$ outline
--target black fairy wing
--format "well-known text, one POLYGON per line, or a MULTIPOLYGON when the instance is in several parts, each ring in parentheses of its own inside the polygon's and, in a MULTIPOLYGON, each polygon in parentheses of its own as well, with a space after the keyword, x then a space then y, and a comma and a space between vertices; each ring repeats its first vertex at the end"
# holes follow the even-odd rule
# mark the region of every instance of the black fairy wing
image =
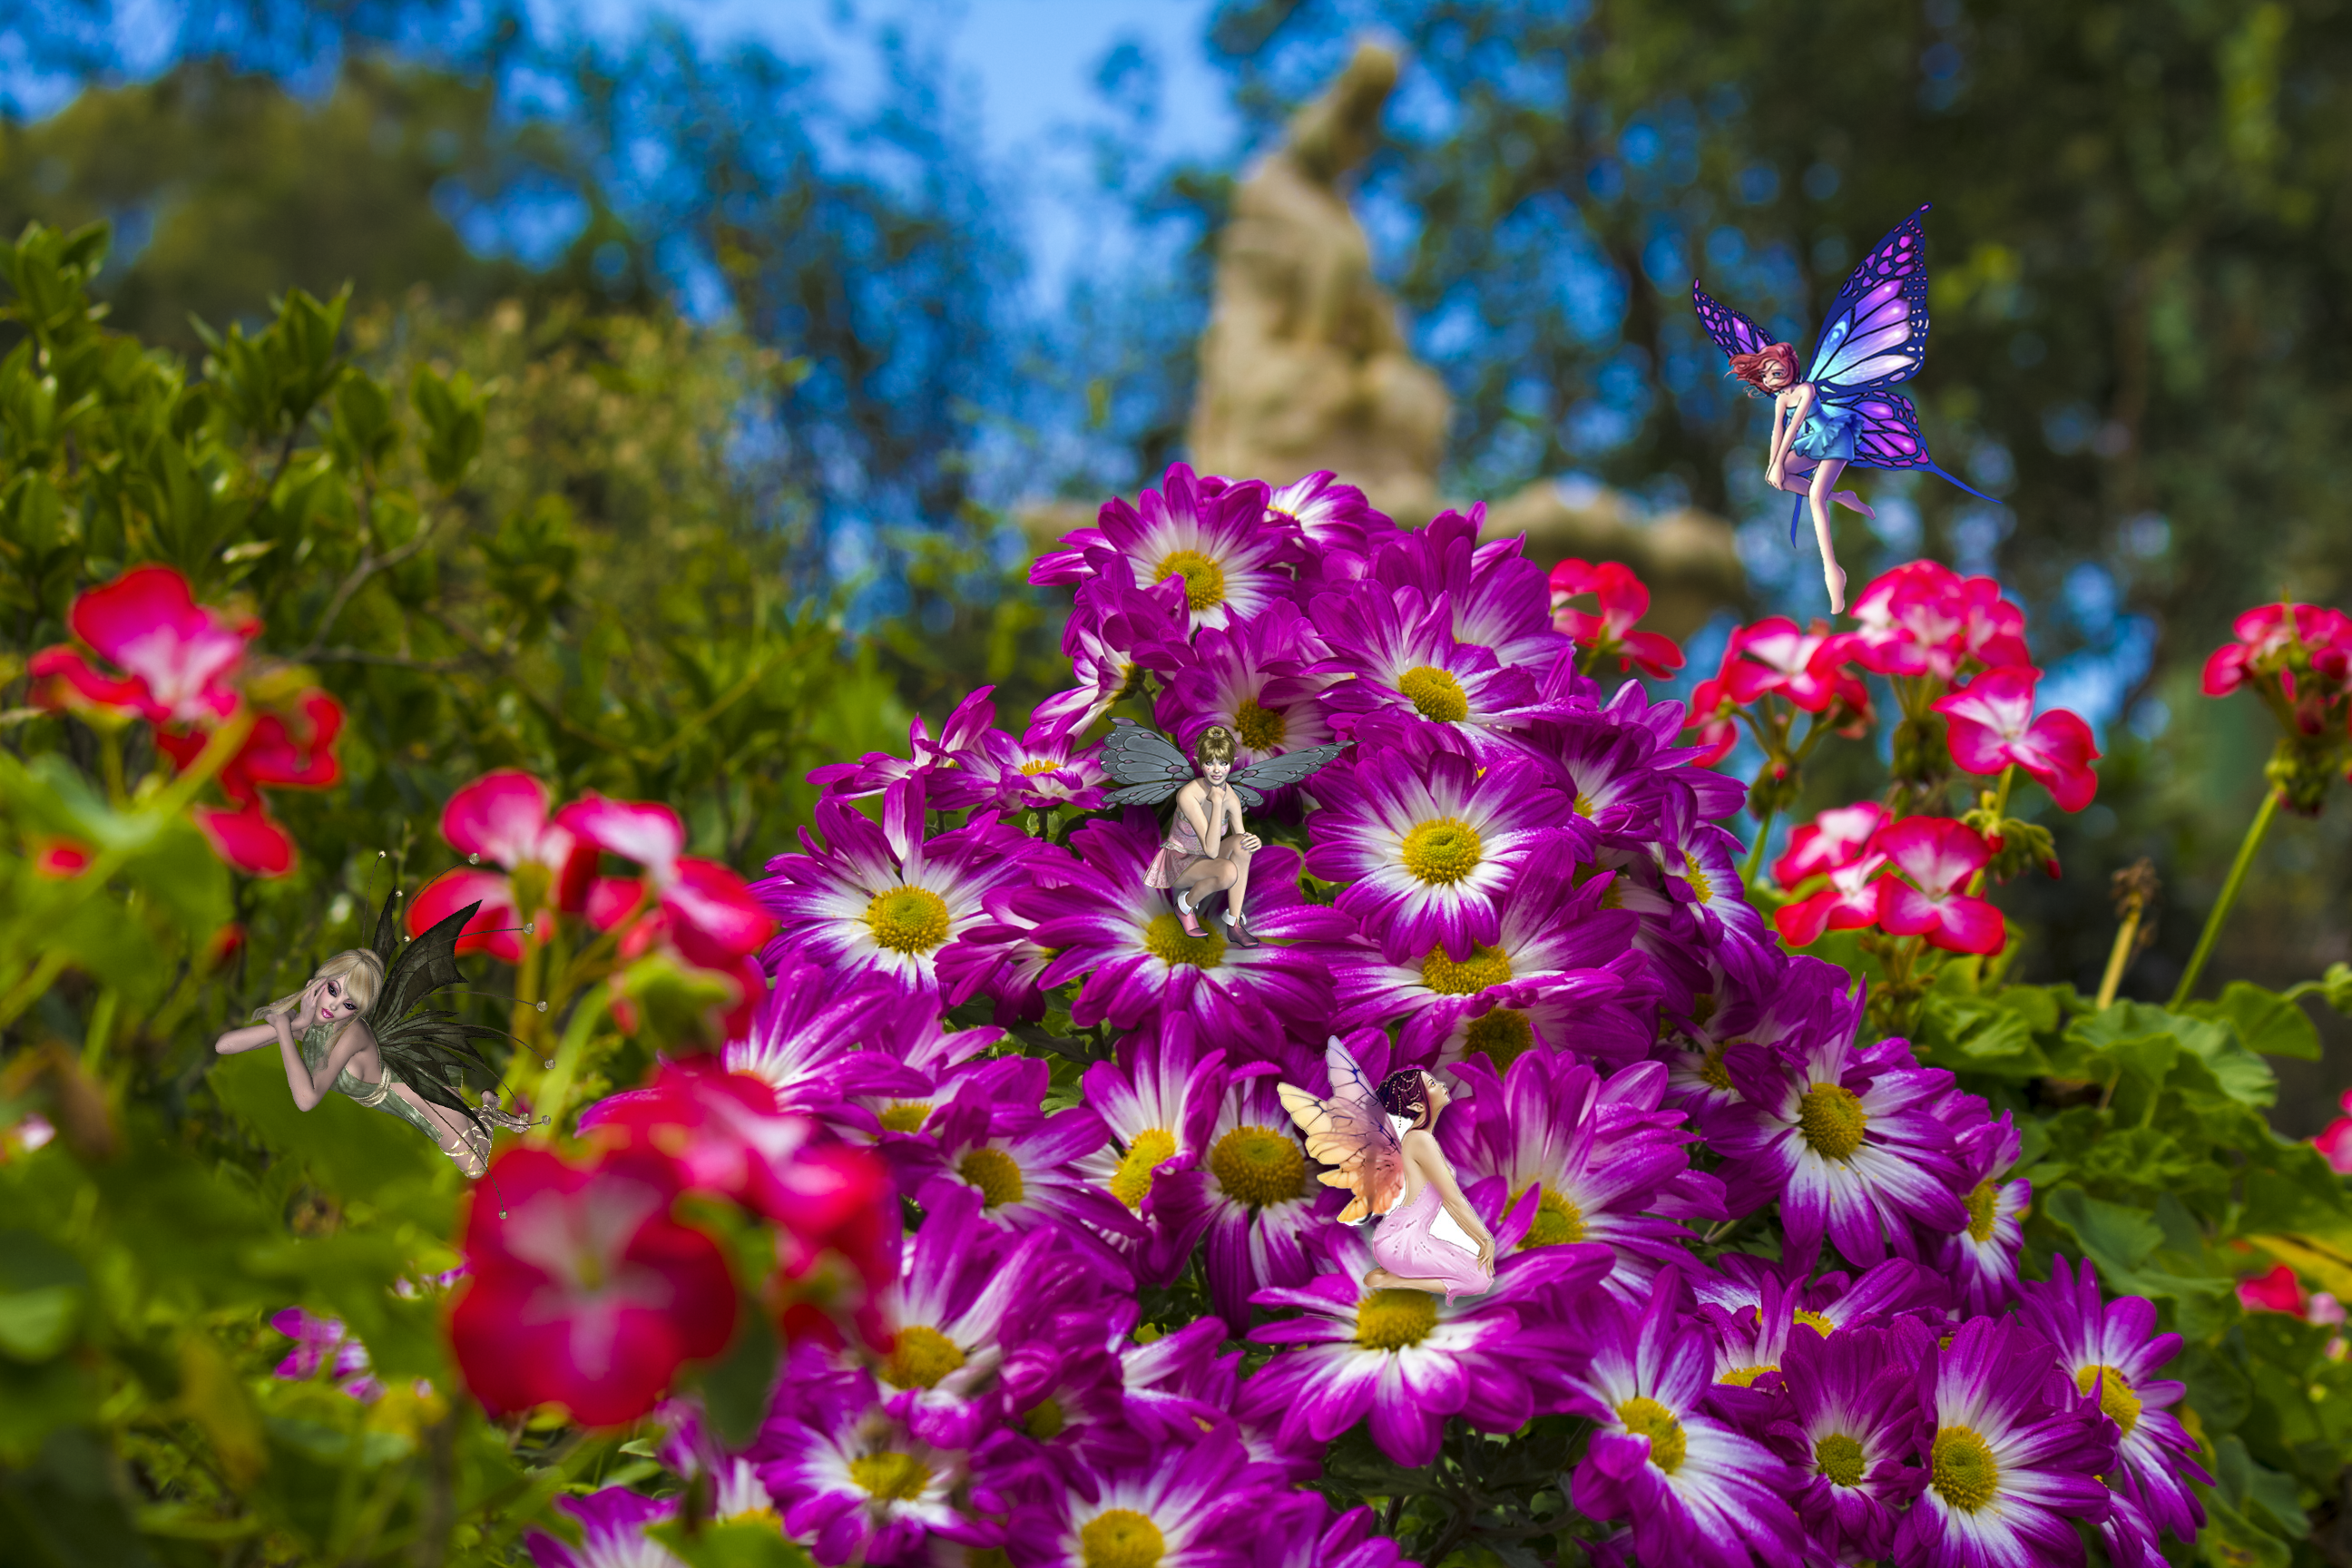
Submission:
POLYGON ((1164 737, 1127 719, 1115 720, 1113 731, 1103 745, 1102 762, 1107 773, 1122 787, 1105 795, 1108 805, 1160 805, 1194 777, 1193 766, 1184 753, 1164 737))
POLYGON ((1344 741, 1291 752, 1266 758, 1232 773, 1227 781, 1251 809, 1263 807, 1265 799, 1261 792, 1298 784, 1330 763, 1353 742, 1344 741))
POLYGON ((397 926, 389 900, 379 921, 375 945, 380 956, 387 956, 387 971, 383 991, 369 1016, 369 1025, 386 1066, 422 1098, 479 1121, 476 1109, 466 1104, 457 1092, 471 1071, 497 1080, 499 1072, 475 1047, 473 1041, 504 1037, 499 1030, 461 1022, 453 1011, 425 1005, 435 993, 461 980, 454 949, 465 927, 480 908, 478 902, 455 911, 388 956, 383 952, 387 940, 397 945, 397 926))

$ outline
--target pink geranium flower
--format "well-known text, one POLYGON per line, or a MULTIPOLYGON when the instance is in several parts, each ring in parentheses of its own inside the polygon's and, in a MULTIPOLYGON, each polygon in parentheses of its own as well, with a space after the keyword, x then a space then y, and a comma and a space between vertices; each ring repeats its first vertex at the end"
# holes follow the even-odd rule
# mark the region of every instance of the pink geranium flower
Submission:
POLYGON ((1788 848, 1771 868, 1774 879, 1782 888, 1794 889, 1809 879, 1853 863, 1861 858, 1871 840, 1889 820, 1889 812, 1879 803, 1867 801, 1820 812, 1811 823, 1799 826, 1793 830, 1788 848))
POLYGON ((1832 706, 1850 685, 1858 690, 1860 685, 1843 668, 1852 646, 1849 635, 1830 633, 1827 623, 1817 619, 1802 631, 1787 616, 1773 616, 1733 633, 1719 678, 1734 701, 1743 707, 1769 694, 1780 694, 1807 712, 1821 713, 1832 706))
POLYGON ((1972 877, 1988 863, 1990 852, 1980 834, 1952 819, 1911 817, 1885 829, 1874 842, 1910 882, 1889 879, 1879 882, 1878 923, 1892 935, 1925 935, 1932 945, 1952 952, 1985 954, 2000 952, 2006 937, 2001 914, 1993 905, 1963 891, 1972 877))
POLYGON ((1969 658, 1984 668, 2028 664, 2021 608, 2002 596, 1999 584, 1990 577, 1961 578, 1949 568, 1933 561, 1918 560, 1900 565, 1870 584, 1853 604, 1852 612, 1861 629, 1851 634, 1853 655, 1865 668, 1892 676, 1931 676, 1949 683, 1969 658))
POLYGON ((2313 1140, 2314 1145, 2338 1174, 2352 1174, 2352 1090, 2347 1090, 2339 1099, 2339 1108, 2347 1113, 2333 1121, 2313 1140))
POLYGON ((717 1355, 733 1336, 739 1295, 717 1242, 670 1215, 679 1187, 671 1162, 649 1152, 623 1152, 581 1167, 543 1151, 520 1148, 502 1154, 492 1169, 511 1216, 488 1202, 472 1205, 462 1246, 473 1272, 451 1312, 448 1327, 458 1364, 469 1388, 495 1413, 523 1412, 556 1401, 585 1426, 615 1426, 653 1410, 684 1362, 717 1355))
POLYGON ((126 673, 118 678, 93 667, 78 649, 59 645, 37 654, 28 668, 38 697, 47 706, 101 710, 137 715, 157 723, 199 724, 217 721, 234 711, 238 699, 234 676, 258 623, 227 621, 215 611, 195 604, 186 579, 171 567, 151 564, 134 568, 112 582, 79 595, 68 616, 68 626, 84 644, 126 673))
POLYGON ((1649 608, 1650 593, 1629 568, 1613 561, 1594 564, 1570 558, 1557 564, 1549 574, 1554 626, 1599 656, 1617 655, 1622 670, 1638 668, 1644 676, 1661 679, 1685 663, 1680 646, 1661 634, 1632 630, 1649 608), (1573 600, 1588 593, 1598 598, 1599 615, 1570 608, 1573 600))
POLYGON ((1885 853, 1873 852, 1828 871, 1829 885, 1775 911, 1774 923, 1783 941, 1792 947, 1805 946, 1819 939, 1825 930, 1862 930, 1877 922, 1882 894, 1877 882, 1890 860, 1885 853))
POLYGON ((559 811, 554 824, 587 846, 637 861, 646 871, 640 886, 656 899, 672 941, 689 961, 711 968, 729 968, 761 947, 775 929, 775 921, 753 899, 741 878, 718 862, 681 855, 686 835, 679 815, 664 804, 615 802, 593 794, 559 811))
POLYGON ((1998 773, 2013 763, 2042 783, 2063 810, 2076 813, 2090 804, 2096 791, 2096 777, 2090 765, 2100 755, 2087 723, 2068 710, 2055 710, 2033 717, 2034 693, 2041 672, 2028 666, 1990 669, 1932 706, 1949 721, 1949 746, 1955 763, 1966 772, 1981 775, 1998 773))
POLYGON ((2242 1307, 2249 1311, 2267 1311, 2301 1316, 2305 1309, 2302 1287, 2291 1266, 2278 1263, 2264 1274, 2246 1278, 2237 1282, 2236 1292, 2242 1307))
POLYGON ((444 807, 440 826, 444 839, 470 860, 489 859, 503 870, 454 868, 420 891, 410 902, 407 921, 414 935, 470 903, 482 906, 459 940, 457 952, 487 952, 506 963, 520 963, 524 951, 516 926, 552 921, 555 910, 583 910, 595 865, 595 848, 550 819, 547 787, 530 773, 500 769, 457 790, 444 807))
POLYGON ((2313 671, 2340 683, 2352 661, 2352 622, 2337 610, 2291 603, 2260 605, 2241 614, 2232 624, 2236 642, 2223 645, 2210 655, 2201 673, 2204 694, 2217 697, 2233 692, 2251 677, 2286 665, 2298 644, 2305 652, 2313 671))

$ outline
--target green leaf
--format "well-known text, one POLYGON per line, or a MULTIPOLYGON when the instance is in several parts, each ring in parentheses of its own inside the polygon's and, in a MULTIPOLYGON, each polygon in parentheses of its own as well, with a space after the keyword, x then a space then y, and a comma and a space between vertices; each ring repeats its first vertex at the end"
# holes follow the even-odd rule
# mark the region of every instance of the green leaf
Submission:
POLYGON ((2135 1271, 2165 1239, 2163 1231, 2147 1212, 2094 1197, 2078 1186, 2063 1186, 2050 1193, 2042 1200, 2042 1214, 2066 1226, 2103 1274, 2122 1274, 2135 1271))
POLYGON ((756 1301, 746 1301, 740 1312, 736 1337, 728 1352, 689 1381, 701 1388, 707 1415, 716 1435, 730 1447, 747 1447, 765 1419, 775 1382, 780 1347, 773 1328, 756 1301))
POLYGON ((646 1536, 667 1547, 691 1568, 811 1568, 813 1560, 803 1547, 785 1539, 775 1522, 749 1521, 706 1524, 697 1531, 681 1521, 672 1521, 647 1528, 646 1536))
POLYGON ((2316 1028, 2300 1005, 2268 989, 2242 981, 2232 981, 2226 985, 2218 1003, 2202 1005, 2231 1023, 2242 1044, 2252 1052, 2296 1059, 2317 1060, 2321 1056, 2321 1043, 2316 1028))

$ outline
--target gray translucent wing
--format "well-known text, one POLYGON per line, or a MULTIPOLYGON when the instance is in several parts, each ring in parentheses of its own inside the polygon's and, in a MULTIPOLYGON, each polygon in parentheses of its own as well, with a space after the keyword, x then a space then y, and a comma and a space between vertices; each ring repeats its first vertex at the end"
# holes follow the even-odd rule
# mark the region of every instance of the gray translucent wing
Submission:
POLYGON ((1319 771, 1353 742, 1345 741, 1299 750, 1264 759, 1229 775, 1229 782, 1248 806, 1255 810, 1265 805, 1263 791, 1296 784, 1319 771))
POLYGON ((1125 787, 1108 794, 1107 803, 1119 805, 1161 804, 1195 776, 1191 762, 1183 752, 1160 734, 1122 719, 1114 721, 1113 731, 1104 743, 1101 763, 1113 780, 1125 787))
POLYGON ((371 947, 388 973, 401 949, 400 923, 397 912, 399 891, 395 889, 386 899, 381 910, 371 947))

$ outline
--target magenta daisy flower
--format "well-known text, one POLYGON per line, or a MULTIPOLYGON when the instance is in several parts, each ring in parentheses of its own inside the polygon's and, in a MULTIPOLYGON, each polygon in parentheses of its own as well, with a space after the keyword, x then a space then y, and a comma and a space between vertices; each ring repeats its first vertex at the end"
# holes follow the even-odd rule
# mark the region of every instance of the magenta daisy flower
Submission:
POLYGON ((1370 506, 1361 489, 1338 482, 1336 473, 1324 469, 1272 490, 1265 503, 1270 521, 1288 522, 1297 526, 1305 546, 1308 567, 1319 577, 1340 578, 1361 575, 1362 558, 1383 540, 1398 532, 1391 520, 1370 506), (1353 571, 1332 558, 1336 556, 1352 557, 1353 571))
POLYGON ((1035 842, 1012 828, 981 822, 926 840, 923 836, 926 793, 919 778, 890 785, 880 828, 837 798, 820 799, 814 811, 827 847, 803 832, 805 854, 782 856, 769 862, 771 876, 751 885, 752 894, 779 921, 779 931, 761 952, 761 963, 772 969, 800 952, 848 979, 878 974, 909 994, 937 991, 936 956, 967 930, 985 922, 984 895, 1018 879, 1035 842))
POLYGON ((1810 1264, 1826 1234, 1848 1261, 1869 1266, 1894 1251, 1906 1258, 1916 1256, 1913 1226, 1949 1233, 1966 1226, 1968 1212, 1952 1190, 1958 1176, 1949 1131, 1933 1113, 1934 1103, 1952 1085, 1949 1072, 1916 1068, 1908 1043, 1897 1038, 1858 1051, 1851 1038, 1816 1039, 1791 1060, 1755 1046, 1731 1046, 1723 1062, 1744 1102, 1717 1116, 1709 1142, 1726 1160, 1722 1173, 1731 1212, 1747 1213, 1777 1197, 1786 1236, 1785 1257, 1810 1264))
POLYGON ((1289 1509, 1287 1489, 1255 1475, 1236 1435, 1223 1431, 1204 1434, 1135 1465, 1103 1469, 1088 1467, 1039 1487, 1013 1510, 1010 1524, 1011 1553, 1016 1561, 1040 1568, 1100 1568, 1107 1564, 1151 1564, 1155 1568, 1250 1568, 1256 1556, 1268 1510, 1289 1509))
POLYGON ((1500 1206, 1511 1212, 1534 1193, 1536 1207, 1517 1250, 1583 1242, 1606 1245, 1614 1260, 1602 1283, 1629 1302, 1645 1301, 1658 1269, 1687 1261, 1691 1233, 1654 1213, 1662 1205, 1684 1213, 1720 1206, 1720 1189, 1712 1177, 1690 1171, 1687 1145, 1695 1139, 1679 1112, 1662 1109, 1667 1076, 1660 1064, 1642 1063, 1603 1078, 1571 1058, 1530 1051, 1497 1078, 1485 1062, 1465 1062, 1457 1074, 1472 1086, 1476 1118, 1446 1121, 1440 1136, 1464 1180, 1498 1178, 1508 1196, 1500 1206))
POLYGON ((1184 1269, 1210 1213, 1199 1205, 1184 1205, 1185 1227, 1171 1232, 1152 1195, 1159 1172, 1188 1168, 1201 1160, 1227 1082, 1223 1051, 1198 1052, 1194 1026, 1188 1016, 1161 1017, 1153 1029, 1131 1034, 1120 1042, 1117 1062, 1097 1062, 1087 1068, 1083 1081, 1087 1104, 1099 1115, 1114 1141, 1078 1159, 1077 1167, 1151 1228, 1134 1256, 1139 1278, 1148 1284, 1165 1286, 1184 1269))
POLYGON ((1164 681, 1155 714, 1163 731, 1187 741, 1210 723, 1224 724, 1237 739, 1236 768, 1286 752, 1329 742, 1333 735, 1321 695, 1339 677, 1321 668, 1325 649, 1307 617, 1289 603, 1276 602, 1250 620, 1226 628, 1203 628, 1164 681))
POLYGON ((1368 742, 1404 743, 1414 736, 1441 734, 1475 756, 1491 756, 1503 748, 1503 735, 1552 711, 1539 700, 1536 679, 1525 669, 1503 667, 1488 648, 1458 641, 1452 633, 1454 612, 1450 596, 1441 592, 1430 602, 1413 589, 1381 589, 1318 594, 1310 605, 1311 616, 1333 655, 1329 668, 1353 676, 1325 695, 1336 729, 1368 742))
POLYGON ((1101 807, 1107 776, 1093 749, 1076 746, 1076 731, 1051 721, 1033 722, 1017 742, 1001 731, 990 729, 981 736, 974 753, 966 758, 957 801, 935 800, 935 805, 961 805, 991 814, 1010 810, 1046 811, 1064 805, 1088 810, 1101 807))
POLYGON ((1095 577, 1080 584, 1075 595, 1075 606, 1065 627, 1062 648, 1073 663, 1076 686, 1042 700, 1033 711, 1032 723, 1057 725, 1075 736, 1083 734, 1114 704, 1138 689, 1141 675, 1164 644, 1182 647, 1188 626, 1184 579, 1171 576, 1166 583, 1143 590, 1120 578, 1095 577))
POLYGON ((674 1518, 678 1510, 677 1500, 656 1500, 616 1485, 584 1497, 557 1498, 556 1505, 579 1523, 583 1540, 576 1549, 546 1531, 533 1529, 525 1542, 535 1568, 685 1568, 679 1558, 645 1534, 646 1526, 674 1518))
POLYGON ((1652 847, 1668 896, 1696 923, 1708 945, 1734 945, 1756 952, 1770 946, 1769 928, 1746 895, 1738 863, 1743 847, 1729 832, 1700 818, 1696 799, 1679 788, 1670 788, 1664 794, 1661 824, 1652 847))
POLYGON ((1592 1351, 1590 1364, 1575 1377, 1568 1408, 1596 1422, 1586 1456, 1571 1477, 1570 1496, 1577 1509, 1599 1521, 1630 1518, 1636 1562, 1700 1565, 1706 1568, 1794 1568, 1803 1560, 1804 1542, 1787 1498, 1796 1490, 1790 1468, 1771 1451, 1706 1411, 1715 1359, 1706 1334, 1693 1331, 1676 1310, 1680 1277, 1670 1270, 1661 1275, 1639 1314, 1608 1292, 1590 1292, 1570 1309, 1575 1328, 1592 1351))
POLYGON ((1577 889, 1567 857, 1555 850, 1532 865, 1505 900, 1494 939, 1471 948, 1459 962, 1448 957, 1442 941, 1404 963, 1392 963, 1360 937, 1333 961, 1340 1029, 1402 1019, 1400 1056, 1450 1066, 1475 1054, 1504 1068, 1536 1044, 1618 1064, 1641 1058, 1655 1036, 1642 1006, 1652 994, 1646 965, 1628 950, 1638 925, 1636 916, 1601 909, 1609 883, 1598 879, 1577 889))
POLYGON ((1476 538, 1485 518, 1485 503, 1477 503, 1467 516, 1451 510, 1442 513, 1423 528, 1394 534, 1374 555, 1371 576, 1391 589, 1410 588, 1429 599, 1443 592, 1452 603, 1452 634, 1459 643, 1486 647, 1502 667, 1543 671, 1563 652, 1573 652, 1573 641, 1553 626, 1547 572, 1522 556, 1523 541, 1517 538, 1480 546, 1476 538))
POLYGON ((1769 1431, 1768 1442, 1796 1466, 1805 1480, 1795 1497, 1796 1509, 1815 1543, 1843 1562, 1889 1556, 1900 1510, 1927 1480, 1916 1463, 1917 1368, 1936 1354, 1935 1334, 1912 1320, 1899 1320, 1885 1328, 1851 1328, 1826 1338, 1801 1331, 1786 1342, 1780 1366, 1786 1414, 1769 1431))
POLYGON ((2020 1318, 2053 1343, 2061 1367, 2116 1428, 2119 1472, 2106 1475, 2154 1530, 2168 1531, 2180 1542, 2192 1541, 2205 1521, 2202 1508, 2189 1483, 2211 1486, 2212 1480, 2197 1463, 2200 1447, 2172 1409, 2186 1395, 2185 1384, 2154 1376, 2181 1348, 2180 1335, 2157 1332, 2157 1313, 2147 1300, 2130 1296, 2104 1303, 2095 1270, 2087 1259, 2075 1271, 2062 1258, 2053 1258, 2051 1280, 2020 1287, 2020 1318))
POLYGON ((1551 847, 1571 855, 1589 855, 1598 840, 1530 765, 1500 759, 1483 770, 1463 755, 1424 749, 1415 752, 1383 746, 1361 749, 1349 766, 1329 768, 1314 782, 1320 808, 1309 817, 1311 842, 1306 868, 1324 880, 1349 882, 1337 903, 1396 963, 1416 962, 1433 948, 1458 964, 1497 938, 1501 897, 1539 855, 1551 847))
POLYGON ((2074 1521, 2100 1523, 2109 1513, 2108 1490, 2099 1479, 2116 1461, 2113 1430, 2097 1405, 2079 1394, 2047 1343, 2013 1318, 1978 1318, 1964 1323, 1948 1346, 1917 1371, 1918 1444, 1927 1451, 1929 1483, 1897 1525, 1894 1557, 1919 1568, 2000 1568, 2081 1563, 2084 1558, 2074 1521))
POLYGON ((1446 1417, 1457 1415, 1479 1431, 1512 1433, 1538 1414, 1558 1409, 1583 1357, 1580 1342, 1560 1322, 1570 1300, 1608 1271, 1611 1255, 1601 1246, 1570 1244, 1498 1257, 1493 1287, 1486 1293, 1453 1301, 1416 1289, 1369 1289, 1360 1279, 1374 1266, 1369 1240, 1360 1227, 1333 1226, 1322 1242, 1338 1271, 1323 1273, 1306 1287, 1261 1289, 1252 1299, 1261 1306, 1297 1309, 1299 1315, 1259 1325, 1248 1337, 1258 1342, 1292 1346, 1250 1377, 1241 1395, 1244 1411, 1280 1412, 1283 1434, 1328 1444, 1369 1416, 1373 1441, 1397 1464, 1413 1468, 1435 1462, 1446 1417))
POLYGON ((1327 949, 1350 929, 1346 915, 1306 901, 1297 889, 1297 856, 1270 844, 1254 857, 1245 902, 1247 928, 1262 943, 1251 949, 1230 943, 1213 926, 1200 937, 1187 936, 1166 890, 1145 886, 1144 870, 1159 847, 1160 833, 1149 811, 1130 807, 1120 820, 1095 820, 1070 836, 1084 868, 1064 886, 1013 892, 993 905, 1003 923, 1026 927, 1033 941, 1057 954, 1039 978, 1047 989, 1084 977, 1071 1016, 1082 1029, 1107 1019, 1119 1029, 1137 1027, 1156 1014, 1189 1013, 1210 1039, 1266 1041, 1280 1036, 1283 1019, 1318 1027, 1331 1015, 1327 949))
POLYGON ((847 1096, 927 1093, 929 1080, 886 1052, 856 1048, 873 1037, 882 1019, 894 1011, 899 993, 878 978, 845 987, 824 970, 789 957, 778 966, 772 984, 760 1003, 746 1037, 727 1042, 721 1053, 725 1068, 758 1076, 777 1089, 778 1108, 827 1113, 847 1096))
POLYGON ((820 1564, 889 1564, 919 1563, 929 1536, 979 1548, 997 1545, 1003 1538, 1001 1528, 975 1515, 992 1499, 974 1500, 970 1493, 968 1455, 926 1443, 886 1412, 872 1374, 861 1369, 850 1375, 841 1391, 806 1401, 794 1417, 770 1421, 762 1433, 761 1479, 776 1500, 785 1533, 806 1543, 820 1564))
POLYGON ((979 756, 982 739, 993 722, 992 686, 974 689, 952 710, 935 741, 919 714, 911 721, 908 758, 884 752, 867 752, 858 763, 827 764, 810 771, 809 782, 848 799, 880 794, 903 778, 924 777, 929 784, 929 804, 937 809, 954 809, 971 803, 960 771, 979 756))
POLYGON ((1072 534, 1064 542, 1069 548, 1041 556, 1029 575, 1033 584, 1076 584, 1097 575, 1143 587, 1181 578, 1192 629, 1244 623, 1293 591, 1289 571, 1301 548, 1296 529, 1267 518, 1268 489, 1255 480, 1211 490, 1186 464, 1176 463, 1166 471, 1160 489, 1144 489, 1134 507, 1116 497, 1102 507, 1097 528, 1072 534))
POLYGON ((1741 1043, 1768 1047, 1782 1058, 1803 1054, 1816 1041, 1854 1038, 1865 1006, 1858 989, 1849 995, 1847 971, 1819 959, 1801 954, 1776 967, 1769 986, 1754 987, 1718 963, 1706 997, 1706 1017, 1680 1019, 1661 1047, 1670 1070, 1670 1100, 1702 1122, 1739 1100, 1738 1091, 1723 1064, 1727 1047, 1741 1043))
POLYGON ((2007 1305, 2017 1288, 2019 1257, 2022 1248, 2022 1219, 2032 1199, 2030 1181, 2000 1179, 2016 1165, 2021 1150, 2021 1137, 2006 1110, 1997 1121, 1989 1118, 1983 1100, 1956 1093, 1941 1107, 1945 1121, 1955 1129, 1956 1184, 1967 1213, 1966 1227, 1942 1239, 1935 1251, 1938 1269, 1952 1282, 1958 1304, 1971 1316, 1992 1312, 2007 1305))

